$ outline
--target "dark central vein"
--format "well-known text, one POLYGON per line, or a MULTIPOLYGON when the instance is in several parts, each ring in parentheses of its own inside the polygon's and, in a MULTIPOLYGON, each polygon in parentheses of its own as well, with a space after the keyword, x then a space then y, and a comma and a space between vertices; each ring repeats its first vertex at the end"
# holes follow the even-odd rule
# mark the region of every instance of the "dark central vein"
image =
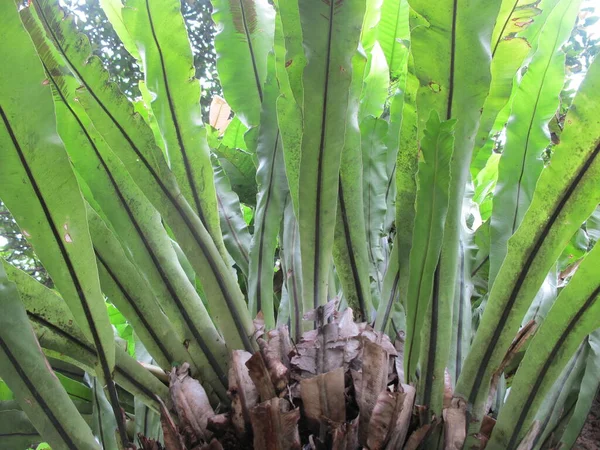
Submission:
POLYGON ((519 2, 518 0, 514 0, 514 2, 512 8, 510 12, 507 16, 506 19, 498 36, 498 39, 495 44, 492 53, 492 58, 493 58, 496 52, 500 42, 502 41, 502 37, 507 26, 519 2))
MULTIPOLYGON (((423 280, 427 258, 430 251, 430 247, 431 237, 433 234, 435 207, 436 203, 437 191, 434 187, 437 185, 439 161, 439 153, 441 150, 437 147, 439 144, 439 135, 436 142, 433 179, 431 184, 434 188, 432 194, 431 204, 428 223, 429 227, 427 235, 429 238, 426 243, 423 255, 425 255, 419 271, 419 282, 418 282, 416 299, 415 312, 412 322, 410 337, 410 343, 407 355, 408 356, 407 373, 407 380, 411 376, 410 363, 413 351, 414 342, 420 330, 416 330, 419 308, 420 310, 421 304, 420 298, 423 285, 423 280)), ((438 253, 438 265, 441 258, 438 253)), ((437 292, 433 292, 433 296, 437 295, 437 292)), ((436 273, 438 269, 436 266, 436 273)))
POLYGON ((170 88, 167 74, 167 70, 161 46, 159 42, 155 31, 154 24, 150 8, 149 1, 145 0, 150 30, 158 52, 165 91, 173 124, 175 130, 179 148, 181 153, 182 160, 198 216, 205 227, 209 230, 211 229, 204 215, 195 180, 191 165, 188 157, 176 112, 174 103, 170 88))
POLYGON ((465 295, 465 277, 464 273, 465 269, 465 251, 462 240, 459 241, 460 262, 459 267, 459 297, 453 301, 459 301, 459 306, 457 326, 457 342, 455 368, 455 383, 457 381, 461 371, 462 359, 462 351, 463 329, 464 314, 463 307, 463 299, 465 295))
POLYGON ((0 115, 7 131, 11 139, 27 178, 43 212, 48 226, 52 234, 68 272, 78 297, 94 344, 98 350, 98 356, 104 380, 107 384, 107 388, 110 398, 110 402, 116 417, 120 437, 123 443, 126 447, 129 442, 122 417, 121 411, 115 386, 113 381, 111 372, 102 341, 94 319, 95 319, 70 256, 67 251, 60 235, 56 224, 44 197, 31 169, 18 140, 2 107, 0 105, 0 115))
POLYGON ((320 290, 319 275, 320 269, 321 223, 321 198, 323 179, 323 163, 325 146, 326 128, 327 105, 328 97, 331 51, 334 14, 334 0, 328 0, 329 4, 329 17, 327 43, 325 71, 325 79, 323 95, 320 141, 318 157, 317 182, 315 213, 315 253, 313 273, 313 295, 314 307, 317 308, 320 303, 320 290))
POLYGON ((100 435, 99 438, 103 449, 106 449, 106 439, 104 435, 105 432, 102 419, 102 415, 100 401, 98 394, 97 385, 97 378, 93 378, 92 387, 97 410, 98 430, 100 435))
POLYGON ((231 219, 227 212, 227 209, 223 203, 222 199, 217 190, 216 196, 218 204, 225 220, 230 233, 232 236, 236 244, 245 263, 248 264, 249 262, 249 257, 248 253, 246 249, 241 242, 231 221, 231 219))
POLYGON ((240 9, 242 17, 242 21, 245 34, 249 49, 252 66, 256 85, 259 98, 261 103, 263 102, 263 93, 255 57, 253 46, 250 35, 246 19, 246 14, 244 6, 244 0, 240 0, 240 9))
MULTIPOLYGON (((511 234, 514 234, 518 225, 518 216, 521 193, 521 186, 525 172, 530 139, 534 121, 542 94, 546 79, 546 76, 552 62, 552 55, 548 60, 543 72, 542 81, 539 85, 530 120, 528 125, 526 137, 524 145, 524 151, 517 186, 517 194, 511 234)), ((554 48, 556 49, 560 35, 558 31, 555 36, 554 48)), ((565 15, 563 15, 557 30, 561 30, 565 15)))
POLYGON ((383 320, 379 331, 384 332, 387 326, 387 322, 388 322, 393 304, 396 298, 399 281, 400 273, 398 269, 395 274, 391 291, 389 299, 387 300, 387 304, 383 320))
MULTIPOLYGON (((258 257, 258 266, 257 289, 256 294, 257 312, 262 311, 262 278, 264 258, 264 245, 266 226, 266 222, 268 218, 268 212, 270 207, 275 165, 279 147, 279 130, 278 128, 276 135, 274 146, 271 158, 271 165, 269 169, 269 180, 266 195, 265 204, 262 217, 260 235, 258 245, 259 252, 258 257)), ((271 272, 270 274, 271 278, 273 275, 271 272)))
POLYGON ((543 382, 545 381, 547 373, 554 362, 566 341, 573 330, 577 325, 583 316, 594 303, 600 292, 600 286, 598 286, 587 299, 583 306, 578 311, 565 329, 547 357, 542 368, 537 376, 535 383, 528 395, 517 421, 513 429, 507 448, 511 449, 515 445, 521 430, 525 424, 525 421, 530 410, 543 382))
POLYGON ((452 115, 452 107, 454 91, 455 64, 456 54, 456 32, 457 10, 458 6, 457 4, 458 0, 454 0, 453 3, 452 24, 451 35, 450 64, 449 87, 448 96, 448 101, 446 119, 450 119, 452 115))
POLYGON ((174 362, 174 359, 157 334, 157 333, 148 321, 144 313, 140 309, 137 303, 123 285, 118 277, 108 264, 102 257, 98 251, 94 248, 95 253, 99 263, 102 265, 121 293, 128 304, 134 311, 138 319, 151 337, 168 363, 174 362))
POLYGON ((350 229, 343 189, 342 177, 340 175, 339 184, 338 200, 343 227, 345 240, 347 248, 348 256, 358 301, 360 309, 361 316, 364 320, 368 320, 364 297, 363 296, 363 290, 357 265, 350 229))
MULTIPOLYGON (((425 373, 424 391, 423 398, 423 404, 430 409, 430 405, 433 386, 435 380, 434 375, 435 360, 437 349, 437 341, 439 313, 439 296, 438 292, 439 288, 440 266, 438 262, 434 275, 433 284, 433 292, 431 300, 431 320, 429 334, 429 345, 427 349, 427 365, 425 373)), ((427 424, 431 416, 431 414, 427 414, 427 424)))
MULTIPOLYGON (((211 366, 223 383, 226 378, 225 374, 214 356, 209 349, 193 321, 187 311, 175 288, 171 282, 136 218, 118 184, 96 144, 60 89, 59 85, 52 75, 50 70, 44 65, 47 75, 56 88, 56 91, 64 104, 77 122, 80 128, 93 150, 109 180, 120 203, 123 207, 129 220, 136 231, 143 245, 151 259, 155 268, 169 293, 170 298, 174 301, 187 326, 207 358, 211 366)), ((168 353, 162 352, 171 363, 172 361, 168 353)), ((141 320, 144 314, 138 313, 141 320)), ((156 343, 160 342, 160 339, 156 339, 156 343)), ((134 305, 135 301, 130 303, 134 305)))
POLYGON ((164 183, 155 170, 116 118, 109 112, 107 108, 88 84, 86 80, 77 69, 77 66, 70 60, 60 42, 43 9, 39 4, 39 0, 32 0, 39 10, 39 14, 58 49, 73 72, 100 107, 115 126, 139 159, 146 168, 166 198, 183 221, 199 247, 204 257, 208 263, 217 283, 234 322, 237 330, 246 350, 253 352, 253 347, 247 334, 238 311, 235 306, 234 300, 225 285, 225 281, 220 273, 217 263, 211 255, 206 244, 195 229, 192 219, 185 213, 178 201, 164 183))
MULTIPOLYGON (((90 355, 93 359, 97 358, 97 353, 94 347, 72 335, 58 326, 47 320, 42 316, 28 310, 27 314, 31 322, 34 322, 56 334, 90 355)), ((120 375, 128 381, 132 385, 145 395, 151 399, 155 398, 156 394, 145 386, 119 366, 115 365, 115 373, 120 375)), ((41 336, 37 338, 42 341, 41 336)), ((80 361, 85 364, 85 362, 78 359, 80 361)))
POLYGON ((600 152, 600 139, 595 148, 577 173, 564 194, 555 207, 550 217, 536 241, 518 277, 500 317, 495 326, 493 334, 484 354, 481 361, 470 392, 468 398, 469 404, 473 405, 477 398, 488 365, 496 348, 497 342, 506 325, 509 315, 514 305, 532 266, 535 259, 562 210, 571 197, 597 156, 600 152))

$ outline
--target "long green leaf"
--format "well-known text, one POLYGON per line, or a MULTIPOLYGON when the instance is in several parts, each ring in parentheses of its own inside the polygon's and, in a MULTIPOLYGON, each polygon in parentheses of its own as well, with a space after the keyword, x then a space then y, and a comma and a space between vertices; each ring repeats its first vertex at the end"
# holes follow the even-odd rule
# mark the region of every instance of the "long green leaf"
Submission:
POLYGON ((422 326, 424 322, 428 306, 432 300, 435 274, 443 238, 443 228, 448 202, 449 166, 454 144, 453 122, 441 122, 436 112, 432 112, 421 145, 422 159, 419 163, 417 179, 416 209, 413 240, 409 266, 410 281, 408 286, 407 311, 407 330, 405 368, 409 379, 413 378, 419 356, 422 326))
MULTIPOLYGON (((365 320, 369 320, 372 313, 370 306, 372 302, 369 275, 368 244, 365 239, 366 233, 364 217, 363 194, 363 178, 361 144, 361 135, 359 125, 359 107, 367 61, 365 53, 360 47, 353 56, 352 61, 353 72, 348 103, 344 147, 342 151, 338 192, 338 205, 336 213, 336 222, 334 234, 334 242, 332 251, 336 271, 343 289, 344 298, 348 306, 352 308, 357 316, 365 320)), ((366 14, 362 25, 369 27, 366 23, 368 18, 366 14)))
MULTIPOLYGON (((448 189, 450 181, 450 163, 453 152, 455 121, 445 121, 441 122, 436 112, 432 111, 421 145, 423 159, 419 164, 417 180, 416 212, 412 247, 410 255, 408 295, 406 308, 407 314, 407 325, 406 348, 404 365, 407 379, 413 381, 419 359, 422 373, 433 377, 433 373, 425 370, 433 365, 436 356, 435 348, 437 341, 436 335, 443 326, 438 316, 440 298, 437 291, 439 280, 438 264, 444 236, 444 223, 448 206, 448 189)), ((432 380, 428 379, 420 383, 419 404, 430 405, 432 380)))
POLYGON ((275 1, 277 12, 275 32, 275 46, 277 78, 281 94, 277 100, 277 113, 284 154, 284 158, 289 189, 295 212, 298 213, 298 195, 303 123, 303 107, 304 99, 303 76, 306 60, 304 52, 298 2, 275 1))
POLYGON ((279 94, 275 69, 275 56, 272 52, 269 56, 268 66, 269 70, 264 87, 264 93, 256 154, 258 161, 257 179, 258 191, 254 222, 254 232, 250 256, 250 265, 248 285, 249 306, 253 314, 262 311, 266 329, 270 330, 275 327, 273 288, 274 264, 277 238, 285 206, 285 202, 288 192, 283 155, 283 151, 276 113, 276 101, 279 94))
POLYGON ((213 7, 213 19, 217 28, 217 33, 215 37, 215 49, 217 53, 217 67, 225 98, 232 109, 244 124, 249 128, 256 126, 260 123, 260 113, 264 95, 263 88, 267 74, 267 53, 273 49, 274 21, 274 10, 267 0, 211 0, 213 7))
MULTIPOLYGON (((160 421, 160 414, 152 410, 136 397, 134 400, 135 426, 137 437, 141 432, 141 435, 150 439, 161 440, 162 443, 162 429, 160 421)), ((152 364, 153 360, 146 350, 140 342, 136 342, 136 359, 142 363, 152 364)))
MULTIPOLYGON (((104 257, 104 261, 117 261, 111 265, 114 274, 120 271, 114 267, 130 264, 129 258, 136 263, 156 293, 160 303, 181 337, 171 336, 171 340, 167 339, 169 327, 164 327, 156 323, 151 328, 156 332, 164 331, 163 339, 155 339, 155 343, 164 340, 162 346, 167 353, 159 359, 166 369, 174 361, 188 359, 186 351, 182 352, 181 343, 187 339, 191 344, 189 349, 200 367, 205 360, 204 354, 217 374, 224 380, 227 352, 213 327, 193 286, 186 278, 178 263, 158 214, 128 175, 122 164, 96 130, 79 104, 74 100, 79 84, 73 77, 56 77, 51 74, 67 73, 67 69, 50 44, 45 40, 38 22, 29 8, 22 11, 23 20, 39 50, 50 80, 56 87, 55 105, 59 124, 58 129, 73 163, 84 180, 79 181, 85 193, 89 186, 88 200, 99 204, 114 227, 119 233, 128 255, 123 254, 123 258, 110 258, 121 247, 117 242, 104 257), (179 356, 173 359, 166 356, 171 352, 179 356)), ((138 295, 128 294, 145 299, 138 306, 144 310, 144 303, 148 310, 157 310, 151 305, 154 294, 144 295, 140 289, 134 288, 138 295)), ((104 250, 106 240, 94 234, 94 241, 100 241, 100 251, 104 250)), ((106 275, 110 267, 101 267, 101 274, 106 275)), ((91 232, 101 232, 106 229, 101 225, 91 232)), ((129 316, 132 320, 139 323, 137 318, 129 316)), ((147 343, 154 351, 158 348, 147 343)), ((110 293, 121 291, 117 288, 110 293)), ((130 281, 137 277, 133 274, 130 281)), ((105 282, 112 277, 105 277, 105 282)))
POLYGON ((377 39, 385 55, 390 72, 390 76, 393 81, 400 79, 404 75, 407 54, 409 46, 407 44, 410 38, 409 31, 409 5, 407 0, 384 0, 381 7, 381 19, 377 31, 377 39))
MULTIPOLYGON (((76 324, 63 299, 54 291, 46 287, 23 272, 5 263, 5 267, 12 281, 16 283, 21 299, 27 311, 27 315, 42 347, 46 350, 53 351, 56 357, 65 358, 87 371, 92 371, 97 357, 96 349, 86 338, 76 324)), ((155 398, 155 394, 164 399, 169 395, 167 387, 140 365, 121 348, 116 346, 116 361, 114 373, 115 381, 125 389, 133 393, 157 411, 160 409, 155 398)))
POLYGON ((283 282, 286 288, 289 299, 289 324, 290 334, 298 343, 302 334, 302 277, 300 249, 300 242, 298 224, 294 212, 293 204, 289 196, 285 208, 282 228, 283 234, 280 247, 282 268, 284 281, 283 282))
MULTIPOLYGON (((492 58, 490 92, 485 101, 473 151, 473 160, 485 146, 487 156, 494 142, 489 138, 503 127, 507 118, 507 114, 510 109, 509 105, 517 72, 529 54, 534 51, 537 44, 537 34, 546 20, 546 12, 551 11, 557 0, 546 1, 545 5, 527 0, 503 0, 496 21, 491 41, 492 58), (508 112, 499 114, 503 109, 508 107, 508 112)), ((472 174, 476 175, 478 168, 472 174)))
POLYGON ((473 284, 471 280, 471 267, 473 260, 473 234, 467 227, 463 218, 459 255, 459 263, 457 267, 457 274, 452 319, 452 339, 448 361, 447 368, 451 378, 452 385, 455 385, 462 369, 462 366, 470 348, 472 334, 471 313, 471 297, 473 290, 473 284))
POLYGON ((239 197, 242 202, 251 206, 255 206, 257 189, 256 188, 256 168, 254 160, 254 154, 245 150, 246 146, 243 137, 247 130, 235 116, 229 127, 228 127, 218 148, 213 149, 214 153, 218 158, 220 164, 230 181, 232 189, 239 197), (230 143, 227 130, 230 130, 232 124, 237 131, 232 131, 232 138, 230 143), (238 136, 242 136, 243 147, 238 140, 238 136), (233 135, 236 136, 234 141, 233 135))
POLYGON ((498 182, 494 195, 494 204, 490 227, 490 237, 493 244, 490 253, 490 283, 494 279, 506 254, 506 242, 519 226, 532 198, 538 178, 544 166, 542 153, 550 143, 550 136, 547 126, 559 107, 559 95, 564 85, 564 73, 565 55, 561 48, 570 36, 573 25, 579 10, 580 1, 572 0, 558 5, 550 15, 540 34, 537 50, 515 94, 512 104, 512 112, 506 131, 506 141, 498 167, 498 182))
POLYGON ((214 178, 222 232, 225 245, 232 258, 243 274, 247 277, 249 272, 249 254, 251 242, 251 236, 246 223, 242 215, 239 196, 232 188, 231 183, 227 175, 216 158, 213 158, 213 166, 214 178))
POLYGON ((551 163, 542 173, 538 182, 534 198, 518 230, 508 242, 508 254, 496 278, 470 353, 467 358, 454 395, 466 399, 473 408, 474 417, 480 418, 493 371, 498 367, 513 339, 525 313, 548 272, 574 233, 597 206, 600 196, 596 182, 600 173, 599 145, 600 125, 596 119, 600 113, 598 94, 600 87, 600 61, 594 61, 566 118, 566 126, 551 163))
POLYGON ((578 392, 578 398, 570 418, 560 439, 561 446, 565 448, 573 448, 576 442, 589 418, 589 414, 595 400, 600 384, 600 347, 599 343, 600 337, 600 332, 597 330, 589 336, 585 342, 589 350, 585 371, 578 392))
POLYGON ((205 128, 199 128, 202 124, 202 113, 200 103, 200 82, 194 78, 193 57, 183 18, 180 12, 181 3, 177 0, 129 0, 126 7, 122 12, 123 20, 139 50, 143 54, 142 65, 146 86, 152 95, 151 107, 164 141, 171 168, 184 196, 209 232, 224 258, 227 258, 219 225, 216 196, 209 150, 205 128))
POLYGON ((0 264, 0 301, 2 308, 0 319, 0 375, 7 383, 20 405, 42 436, 54 447, 74 450, 99 448, 89 428, 82 418, 52 370, 41 349, 30 325, 24 308, 20 300, 15 284, 9 281, 3 268, 0 264))
MULTIPOLYGON (((97 259, 101 284, 104 293, 134 327, 136 333, 161 367, 165 370, 170 370, 173 365, 179 365, 187 361, 192 367, 192 373, 199 372, 202 379, 216 390, 225 398, 224 380, 218 378, 225 373, 225 363, 221 361, 226 358, 227 350, 216 331, 210 336, 211 321, 195 322, 203 335, 203 343, 209 343, 209 348, 200 348, 196 345, 191 345, 187 348, 167 317, 162 311, 155 297, 136 268, 128 259, 123 249, 116 238, 93 210, 88 211, 90 229, 97 259)), ((204 318, 209 316, 204 312, 204 318)), ((203 308, 200 300, 199 307, 203 308)))
POLYGON ((362 156, 360 150, 360 133, 355 118, 348 121, 340 171, 337 214, 334 238, 334 243, 332 251, 337 274, 340 280, 347 305, 355 311, 355 316, 368 321, 373 314, 369 273, 368 244, 365 238, 366 234, 364 216, 362 176, 362 156))
POLYGON ((407 92, 408 70, 408 64, 409 54, 408 49, 406 49, 404 61, 404 71, 402 74, 402 79, 395 87, 396 91, 390 100, 389 111, 390 116, 389 119, 388 134, 386 139, 387 153, 386 170, 387 168, 387 185, 385 194, 386 212, 383 227, 383 233, 388 235, 394 224, 396 217, 397 176, 398 158, 400 143, 400 133, 402 129, 404 104, 405 100, 410 101, 411 97, 407 92))
POLYGON ((11 409, 0 411, 0 450, 9 450, 29 448, 42 441, 42 439, 36 429, 23 411, 11 409))
MULTIPOLYGON (((359 122, 362 123, 366 117, 371 116, 377 118, 382 115, 388 95, 390 81, 389 70, 384 53, 379 43, 375 42, 368 55, 367 67, 365 73, 360 97, 359 122)), ((368 26, 366 23, 362 26, 368 26)))
MULTIPOLYGON (((392 278, 397 287, 399 300, 406 310, 410 276, 409 271, 409 259, 412 246, 415 214, 415 203, 417 188, 416 179, 419 157, 419 147, 417 141, 418 131, 417 127, 418 121, 416 107, 416 98, 419 82, 414 73, 413 59, 409 57, 407 64, 406 82, 401 111, 394 108, 391 113, 402 114, 402 120, 400 125, 395 175, 396 192, 395 207, 396 235, 394 243, 395 251, 398 259, 397 274, 390 274, 385 277, 392 278)), ((396 299, 395 295, 384 295, 378 309, 376 325, 376 329, 383 331, 387 329, 390 316, 396 299)))
MULTIPOLYGON (((504 126, 504 115, 498 115, 505 108, 510 108, 510 100, 514 90, 514 82, 516 73, 522 65, 524 60, 531 50, 531 44, 522 38, 512 38, 501 41, 493 57, 491 64, 491 74, 490 91, 485 101, 473 151, 473 160, 490 156, 491 150, 495 142, 489 137, 500 130, 496 129, 504 126)), ((476 176, 481 167, 478 163, 472 169, 472 175, 476 176)))
POLYGON ((531 342, 514 379, 508 399, 501 411, 488 445, 490 449, 513 448, 526 434, 541 403, 564 367, 574 354, 586 335, 600 326, 600 304, 597 300, 600 293, 600 281, 596 275, 600 259, 600 247, 595 247, 582 263, 571 281, 561 293, 531 342))
MULTIPOLYGON (((398 155, 400 144, 400 134, 402 129, 404 101, 414 101, 414 97, 406 90, 412 88, 407 83, 409 79, 408 66, 410 52, 409 9, 407 0, 396 1, 392 0, 384 0, 382 7, 382 18, 378 28, 377 36, 386 58, 392 84, 390 88, 391 98, 389 102, 389 121, 388 136, 386 141, 387 149, 387 165, 388 185, 386 191, 386 215, 384 223, 384 234, 388 234, 396 218, 396 211, 397 177, 398 155)), ((407 115, 410 121, 411 115, 407 115)))
POLYGON ((201 281, 207 295, 212 317, 229 344, 234 347, 253 348, 250 339, 252 324, 242 294, 230 268, 226 264, 202 223, 184 198, 158 147, 154 143, 153 133, 138 115, 133 113, 132 105, 127 100, 108 79, 108 74, 99 59, 90 56, 90 49, 86 38, 76 32, 70 19, 63 20, 62 14, 50 0, 35 0, 33 3, 40 18, 57 48, 83 86, 78 91, 78 99, 86 109, 96 128, 124 164, 132 177, 169 225, 201 281))
MULTIPOLYGON (((383 331, 395 338, 399 338, 399 332, 405 332, 406 328, 406 316, 404 306, 400 300, 400 269, 399 271, 400 258, 398 254, 400 245, 394 245, 389 256, 389 262, 383 280, 380 308, 384 305, 390 309, 386 311, 387 317, 386 323, 387 328, 383 331)), ((376 327, 380 323, 376 321, 376 327)), ((379 322, 379 312, 378 314, 378 320, 379 322)))
POLYGON ((93 396, 92 402, 93 406, 92 422, 91 426, 94 434, 102 446, 103 450, 118 450, 119 448, 115 438, 116 422, 111 410, 110 405, 104 394, 103 390, 96 377, 91 377, 86 373, 86 381, 91 388, 93 396))
POLYGON ((551 441, 557 442, 559 439, 569 417, 571 417, 577 397, 589 354, 589 349, 586 340, 580 345, 575 354, 563 369, 559 377, 555 382, 550 391, 538 410, 535 420, 539 422, 539 433, 533 441, 533 448, 539 449, 541 443, 544 448, 551 448, 551 441))
POLYGON ((134 39, 131 35, 126 26, 123 19, 123 3, 119 0, 98 0, 101 7, 117 35, 125 48, 135 59, 138 64, 140 64, 142 60, 134 39))
MULTIPOLYGON (((436 111, 443 120, 456 119, 455 144, 451 163, 448 211, 444 228, 444 239, 438 266, 438 281, 434 289, 434 312, 444 318, 451 316, 455 290, 459 252, 463 199, 468 179, 474 140, 484 102, 489 90, 490 76, 489 67, 490 63, 489 44, 499 3, 482 0, 474 2, 462 0, 447 0, 435 5, 423 0, 410 0, 409 4, 416 14, 411 14, 411 49, 415 63, 415 72, 421 83, 416 97, 420 135, 432 109, 436 111)), ((444 370, 451 340, 450 328, 442 319, 440 328, 429 338, 437 340, 429 349, 429 356, 437 361, 434 367, 428 363, 426 369, 435 373, 421 372, 425 385, 433 384, 426 389, 434 394, 434 403, 428 404, 439 418, 444 387, 444 370)), ((432 333, 436 325, 435 320, 428 329, 432 333)), ((429 392, 422 391, 426 398, 429 392)))
POLYGON ((383 237, 383 224, 386 212, 386 205, 385 196, 387 185, 387 148, 385 142, 387 137, 388 125, 386 121, 372 116, 367 116, 360 125, 363 174, 363 201, 365 224, 372 275, 375 281, 377 295, 378 299, 381 293, 383 253, 381 241, 383 237))
MULTIPOLYGON (((76 181, 69 164, 64 147, 56 133, 56 123, 50 87, 45 81, 45 75, 30 39, 22 26, 15 4, 5 1, 2 13, 2 43, 0 56, 6 60, 18 57, 19 65, 14 68, 26 74, 18 79, 2 77, 0 93, 1 139, 3 148, 11 150, 2 152, 0 166, 1 179, 0 195, 11 211, 67 302, 82 330, 98 349, 98 374, 106 384, 115 413, 119 412, 118 400, 111 374, 114 363, 114 346, 112 332, 101 293, 86 220, 85 208, 76 181), (36 115, 29 121, 15 120, 34 111, 36 115)), ((123 443, 128 442, 123 420, 119 420, 119 430, 123 443)))
POLYGON ((381 12, 382 0, 366 0, 366 7, 363 20, 363 26, 361 31, 360 44, 366 52, 370 52, 374 45, 378 45, 376 40, 377 38, 377 31, 379 23, 381 19, 381 12))
POLYGON ((112 347, 112 335, 98 281, 87 225, 85 209, 75 177, 72 173, 64 147, 57 134, 52 95, 37 56, 12 4, 5 4, 3 11, 3 41, 20 43, 0 46, 1 56, 8 59, 19 53, 20 67, 27 76, 13 81, 4 74, 0 93, 3 149, 2 156, 2 197, 48 270, 58 288, 63 292, 65 299, 85 334, 105 347, 105 358, 109 371, 114 363, 114 351, 112 347), (30 121, 15 121, 16 117, 21 117, 27 110, 29 115, 33 111, 40 116, 30 121))
POLYGON ((350 0, 337 4, 332 0, 313 0, 300 3, 300 13, 305 47, 307 54, 307 63, 304 73, 304 114, 302 149, 299 185, 299 221, 302 256, 304 309, 309 310, 326 302, 337 206, 340 161, 344 140, 350 83, 352 74, 351 59, 357 48, 365 5, 362 0, 350 0))

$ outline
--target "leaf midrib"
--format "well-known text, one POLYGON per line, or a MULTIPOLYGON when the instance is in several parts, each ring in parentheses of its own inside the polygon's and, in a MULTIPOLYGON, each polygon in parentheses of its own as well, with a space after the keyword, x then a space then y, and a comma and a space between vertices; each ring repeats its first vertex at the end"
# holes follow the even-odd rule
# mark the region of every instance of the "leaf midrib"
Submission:
POLYGON ((210 254, 206 245, 198 235, 191 222, 191 220, 183 210, 172 194, 167 188, 154 169, 135 144, 132 139, 121 125, 107 109, 87 83, 75 66, 67 56, 52 28, 42 8, 39 4, 39 0, 32 0, 37 6, 40 14, 55 43, 66 61, 74 73, 108 117, 114 124, 152 176, 177 213, 178 213, 201 250, 210 267, 233 320, 236 326, 237 330, 246 350, 253 351, 253 347, 248 337, 245 332, 241 319, 228 290, 225 286, 225 282, 217 267, 217 263, 210 254))

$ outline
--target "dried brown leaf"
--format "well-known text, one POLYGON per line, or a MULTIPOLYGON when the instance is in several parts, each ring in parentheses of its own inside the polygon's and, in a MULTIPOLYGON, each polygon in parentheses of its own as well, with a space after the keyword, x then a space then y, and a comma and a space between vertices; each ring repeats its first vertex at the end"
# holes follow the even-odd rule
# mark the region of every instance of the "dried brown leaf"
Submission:
POLYGON ((453 398, 449 407, 444 408, 443 412, 445 437, 444 450, 459 450, 463 448, 463 444, 466 438, 467 416, 467 402, 460 398, 453 398))
POLYGON ((366 446, 371 450, 380 450, 384 448, 391 436, 391 432, 396 424, 399 415, 402 409, 405 396, 405 393, 400 391, 392 392, 386 390, 380 393, 372 412, 368 429, 366 446))
POLYGON ((224 450, 222 444, 217 440, 213 438, 210 443, 205 444, 201 446, 199 446, 191 450, 224 450))
POLYGON ((147 438, 140 433, 138 433, 138 439, 140 443, 140 450, 164 450, 164 448, 161 444, 161 443, 156 440, 147 438))
POLYGON ((358 429, 359 417, 350 422, 344 423, 337 426, 333 426, 331 431, 332 441, 331 450, 355 450, 359 448, 358 437, 358 429))
POLYGON ((362 371, 359 408, 360 410, 359 432, 359 441, 361 445, 366 446, 368 437, 372 412, 378 400, 381 393, 385 391, 388 377, 388 356, 387 352, 382 346, 367 339, 363 339, 363 343, 362 360, 363 364, 362 371))
POLYGON ((350 372, 353 381, 354 391, 354 396, 357 404, 360 405, 362 401, 362 370, 357 370, 351 369, 350 372))
POLYGON ((290 411, 290 404, 285 399, 274 398, 255 406, 251 411, 251 418, 254 435, 254 450, 295 450, 301 448, 298 427, 298 423, 300 416, 300 410, 297 408, 290 411))
POLYGON ((481 443, 480 448, 482 450, 486 447, 496 423, 496 420, 490 416, 487 415, 483 417, 481 426, 479 434, 481 443))
MULTIPOLYGON (((349 307, 338 319, 321 326, 317 329, 304 333, 300 341, 295 348, 291 361, 292 371, 292 378, 299 380, 323 373, 329 372, 338 368, 342 367, 346 370, 360 353, 361 343, 359 338, 360 328, 351 321, 352 311, 349 307)), ((332 303, 332 301, 323 307, 317 308, 318 314, 308 314, 309 317, 318 317, 322 318, 330 316, 326 307, 332 303)))
POLYGON ((524 346, 537 329, 536 321, 532 320, 520 329, 507 351, 505 356, 497 370, 493 374, 485 411, 489 410, 494 401, 499 381, 502 374, 515 356, 524 346))
POLYGON ((211 433, 207 431, 207 425, 208 419, 214 415, 214 411, 210 403, 207 395, 201 384, 189 375, 189 363, 185 363, 180 366, 173 368, 170 374, 170 384, 169 389, 172 402, 179 418, 181 432, 185 437, 190 446, 194 446, 198 444, 202 441, 207 441, 211 433))
POLYGON ((287 326, 283 326, 267 332, 267 340, 263 339, 258 339, 258 343, 266 365, 268 369, 271 380, 277 391, 280 392, 286 387, 289 382, 289 377, 290 361, 289 356, 292 350, 292 346, 287 326))
POLYGON ((410 436, 403 450, 416 450, 427 437, 428 437, 434 426, 434 424, 427 424, 422 426, 413 432, 410 436))
POLYGON ((157 395, 156 398, 160 405, 160 411, 161 415, 160 419, 163 436, 164 446, 165 450, 186 450, 186 448, 182 438, 168 410, 162 400, 157 395))
POLYGON ((246 363, 250 376, 259 393, 259 396, 262 402, 269 400, 274 397, 276 397, 276 393, 272 381, 261 352, 256 352, 246 363))
POLYGON ((252 356, 250 353, 240 350, 234 350, 231 356, 231 360, 228 377, 229 385, 229 394, 232 400, 231 407, 231 420, 235 430, 240 435, 244 435, 246 431, 246 424, 250 424, 250 409, 254 407, 258 402, 258 392, 250 376, 246 363, 252 356))
POLYGON ((388 450, 394 450, 402 448, 410 426, 412 414, 416 393, 415 388, 409 385, 402 384, 398 387, 404 394, 402 407, 397 417, 395 426, 393 428, 387 447, 388 450))
POLYGON ((308 321, 312 321, 316 322, 319 326, 324 324, 333 316, 336 311, 337 306, 337 302, 334 300, 332 300, 327 303, 314 309, 307 311, 303 316, 303 320, 308 321))
POLYGON ((207 425, 207 429, 214 433, 222 434, 228 430, 232 426, 231 417, 229 413, 223 413, 221 414, 215 415, 209 418, 207 425))
POLYGON ((318 422, 324 425, 328 422, 332 422, 340 424, 346 422, 346 411, 344 391, 345 390, 344 373, 343 368, 339 368, 333 371, 310 378, 301 381, 301 397, 303 402, 305 415, 310 419, 318 422))
POLYGON ((395 370, 398 377, 399 383, 405 383, 404 364, 404 352, 405 332, 401 330, 397 335, 394 345, 397 352, 397 355, 395 361, 395 370))

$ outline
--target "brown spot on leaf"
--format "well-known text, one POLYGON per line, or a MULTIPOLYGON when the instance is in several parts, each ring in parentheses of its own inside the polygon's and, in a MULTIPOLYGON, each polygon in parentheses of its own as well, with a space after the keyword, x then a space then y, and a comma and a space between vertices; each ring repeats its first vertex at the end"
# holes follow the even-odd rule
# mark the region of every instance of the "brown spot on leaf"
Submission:
POLYGON ((238 33, 246 35, 246 29, 248 34, 252 34, 257 28, 257 17, 254 0, 230 0, 230 9, 234 25, 238 33))
POLYGON ((433 93, 439 93, 441 90, 441 85, 437 83, 432 81, 428 83, 428 84, 433 93))

